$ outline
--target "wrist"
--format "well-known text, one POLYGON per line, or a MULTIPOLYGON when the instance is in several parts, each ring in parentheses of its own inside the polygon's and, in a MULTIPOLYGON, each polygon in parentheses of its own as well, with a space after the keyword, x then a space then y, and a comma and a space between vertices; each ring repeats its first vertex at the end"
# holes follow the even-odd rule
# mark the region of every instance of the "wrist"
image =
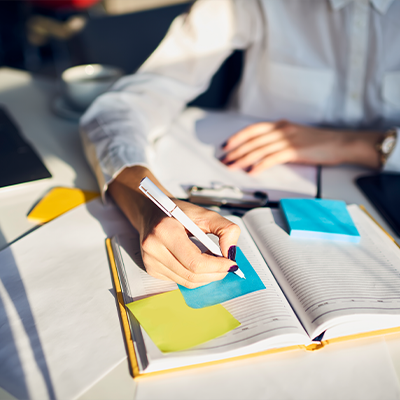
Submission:
POLYGON ((155 218, 159 219, 165 215, 140 191, 139 186, 141 180, 146 176, 150 178, 167 196, 172 197, 170 193, 162 186, 154 176, 149 169, 141 166, 126 167, 114 180, 109 186, 108 192, 135 228, 142 234, 151 221, 155 218))
POLYGON ((343 163, 356 164, 372 168, 379 168, 381 164, 379 153, 377 149, 378 144, 380 143, 384 134, 379 131, 350 131, 346 132, 347 140, 347 144, 343 153, 344 158, 343 163))

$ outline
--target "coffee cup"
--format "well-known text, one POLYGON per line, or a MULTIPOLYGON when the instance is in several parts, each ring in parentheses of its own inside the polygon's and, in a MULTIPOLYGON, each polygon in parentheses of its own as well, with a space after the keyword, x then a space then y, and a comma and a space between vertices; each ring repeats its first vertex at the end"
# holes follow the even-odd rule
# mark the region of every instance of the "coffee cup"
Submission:
POLYGON ((85 65, 80 65, 69 68, 64 71, 61 76, 61 79, 63 87, 63 93, 67 102, 75 109, 79 111, 83 111, 87 109, 90 104, 101 94, 108 90, 123 74, 122 70, 116 67, 99 64, 89 64, 85 65))

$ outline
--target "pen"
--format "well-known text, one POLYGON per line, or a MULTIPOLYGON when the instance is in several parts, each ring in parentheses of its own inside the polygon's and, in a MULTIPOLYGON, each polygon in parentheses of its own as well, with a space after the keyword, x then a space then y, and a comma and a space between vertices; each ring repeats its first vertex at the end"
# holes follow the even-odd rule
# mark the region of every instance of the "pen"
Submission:
MULTIPOLYGON (((209 250, 215 255, 219 256, 223 256, 219 246, 210 239, 168 196, 166 196, 147 176, 140 182, 139 189, 163 211, 167 215, 176 219, 195 237, 209 250)), ((246 279, 242 271, 239 269, 233 272, 242 279, 246 279)))

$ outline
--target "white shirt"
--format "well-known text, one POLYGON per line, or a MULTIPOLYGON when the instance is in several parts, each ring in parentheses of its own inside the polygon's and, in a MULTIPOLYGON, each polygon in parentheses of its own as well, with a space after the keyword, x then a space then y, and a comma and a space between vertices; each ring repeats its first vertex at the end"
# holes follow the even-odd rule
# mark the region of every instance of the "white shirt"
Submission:
MULTIPOLYGON (((187 103, 206 90, 212 76, 227 57, 236 49, 245 49, 245 63, 240 85, 230 106, 242 113, 271 120, 284 118, 297 123, 360 129, 387 129, 400 124, 400 0, 200 0, 193 5, 189 14, 176 19, 161 44, 136 74, 122 78, 111 91, 99 97, 81 119, 81 131, 86 154, 95 172, 103 192, 115 176, 127 166, 139 165, 148 166, 146 153, 153 140, 166 131, 175 118, 181 113, 187 103)), ((387 161, 385 169, 400 171, 400 144, 398 139, 396 147, 387 161)), ((130 51, 128 38, 126 51, 130 51)))

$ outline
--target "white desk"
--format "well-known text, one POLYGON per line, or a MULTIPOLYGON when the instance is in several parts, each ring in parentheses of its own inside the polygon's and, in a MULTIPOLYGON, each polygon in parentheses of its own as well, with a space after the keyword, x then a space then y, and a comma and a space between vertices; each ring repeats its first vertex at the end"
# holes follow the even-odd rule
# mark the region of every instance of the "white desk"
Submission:
POLYGON ((35 226, 26 219, 26 215, 34 203, 50 188, 56 186, 66 186, 98 191, 95 179, 84 157, 78 133, 78 124, 54 116, 50 109, 50 102, 57 91, 54 82, 42 79, 32 79, 29 74, 19 71, 3 68, 0 71, 0 104, 4 104, 18 124, 23 134, 34 146, 41 156, 51 174, 52 178, 12 187, 0 189, 0 249, 20 236, 35 226))
MULTIPOLYGON (((389 336, 334 345, 316 352, 299 352, 283 353, 184 372, 168 374, 155 378, 145 379, 134 383, 129 375, 127 362, 123 361, 105 376, 99 377, 79 398, 84 399, 134 398, 139 399, 202 399, 207 398, 224 399, 327 398, 342 398, 373 399, 381 398, 382 392, 389 398, 400 398, 400 336, 389 336), (378 378, 374 369, 377 364, 382 372, 378 378), (385 393, 383 388, 390 388, 385 393)), ((6 106, 18 122, 25 136, 32 141, 53 176, 51 179, 0 190, 0 249, 34 227, 26 219, 27 212, 46 190, 56 185, 73 186, 93 190, 97 189, 94 178, 87 165, 82 152, 76 124, 56 117, 51 113, 49 104, 56 88, 51 81, 33 79, 26 73, 8 69, 0 69, 0 102, 6 106)), ((363 203, 380 223, 387 228, 386 224, 352 182, 353 177, 366 171, 352 167, 324 168, 322 179, 322 196, 330 198, 341 198, 349 202, 363 203)), ((12 398, 4 390, 0 388, 0 398, 12 398)))

